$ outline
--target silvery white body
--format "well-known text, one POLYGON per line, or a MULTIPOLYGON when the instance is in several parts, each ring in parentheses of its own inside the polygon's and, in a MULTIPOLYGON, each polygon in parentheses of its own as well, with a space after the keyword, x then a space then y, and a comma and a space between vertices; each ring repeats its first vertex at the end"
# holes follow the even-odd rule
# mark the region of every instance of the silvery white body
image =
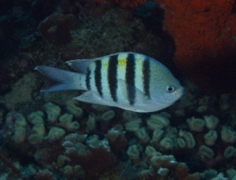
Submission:
POLYGON ((85 102, 117 107, 128 110, 138 112, 152 112, 160 110, 169 106, 181 97, 184 89, 179 82, 165 66, 156 60, 145 55, 131 52, 122 52, 98 58, 66 61, 68 64, 78 72, 71 72, 47 66, 37 66, 35 69, 55 81, 60 83, 42 92, 48 92, 64 90, 85 90, 86 92, 76 98, 77 100, 85 102))

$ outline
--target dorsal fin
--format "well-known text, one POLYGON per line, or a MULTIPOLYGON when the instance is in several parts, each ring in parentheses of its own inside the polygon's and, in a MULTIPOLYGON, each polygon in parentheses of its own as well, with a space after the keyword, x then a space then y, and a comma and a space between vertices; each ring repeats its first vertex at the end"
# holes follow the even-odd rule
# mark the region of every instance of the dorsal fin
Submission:
POLYGON ((86 73, 87 71, 87 69, 90 63, 94 62, 92 61, 100 60, 104 59, 104 58, 112 56, 117 54, 128 53, 133 53, 131 52, 119 52, 117 53, 116 53, 100 57, 89 59, 78 59, 66 61, 67 64, 75 70, 81 73, 86 73))
POLYGON ((66 63, 75 70, 81 73, 86 73, 87 71, 87 69, 90 63, 96 60, 98 60, 97 58, 95 59, 79 59, 67 61, 66 63))

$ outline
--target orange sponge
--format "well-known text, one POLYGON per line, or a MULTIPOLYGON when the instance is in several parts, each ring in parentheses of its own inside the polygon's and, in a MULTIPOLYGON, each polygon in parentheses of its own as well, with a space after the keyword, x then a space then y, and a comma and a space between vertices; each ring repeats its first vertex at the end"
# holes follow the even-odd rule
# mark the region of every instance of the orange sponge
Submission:
POLYGON ((166 14, 164 25, 167 31, 173 36, 176 47, 176 52, 174 57, 174 61, 181 71, 193 81, 204 88, 211 90, 217 90, 217 92, 227 92, 232 90, 236 84, 236 15, 236 8, 233 0, 188 0, 190 1, 182 0, 158 0, 158 3, 164 7, 166 14))

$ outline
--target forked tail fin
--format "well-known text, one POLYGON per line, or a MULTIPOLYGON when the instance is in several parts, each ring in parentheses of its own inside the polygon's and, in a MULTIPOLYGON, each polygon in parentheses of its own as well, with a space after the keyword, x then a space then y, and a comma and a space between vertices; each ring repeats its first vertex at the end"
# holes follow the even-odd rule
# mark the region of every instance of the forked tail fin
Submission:
POLYGON ((86 90, 85 81, 85 75, 83 74, 67 71, 48 66, 36 66, 34 69, 38 71, 42 74, 54 81, 59 83, 47 89, 43 90, 40 91, 43 92, 49 92, 67 90, 86 90))

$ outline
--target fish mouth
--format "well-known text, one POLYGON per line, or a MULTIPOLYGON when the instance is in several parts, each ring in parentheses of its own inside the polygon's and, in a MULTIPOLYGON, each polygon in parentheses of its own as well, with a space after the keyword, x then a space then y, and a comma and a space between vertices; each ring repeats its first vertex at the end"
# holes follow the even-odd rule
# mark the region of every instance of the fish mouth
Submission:
POLYGON ((179 89, 178 89, 174 92, 173 93, 174 96, 178 98, 177 99, 181 98, 184 93, 184 91, 185 91, 183 87, 179 89))
POLYGON ((183 87, 181 88, 180 89, 177 93, 177 95, 178 93, 180 97, 184 94, 185 90, 185 88, 183 87))

